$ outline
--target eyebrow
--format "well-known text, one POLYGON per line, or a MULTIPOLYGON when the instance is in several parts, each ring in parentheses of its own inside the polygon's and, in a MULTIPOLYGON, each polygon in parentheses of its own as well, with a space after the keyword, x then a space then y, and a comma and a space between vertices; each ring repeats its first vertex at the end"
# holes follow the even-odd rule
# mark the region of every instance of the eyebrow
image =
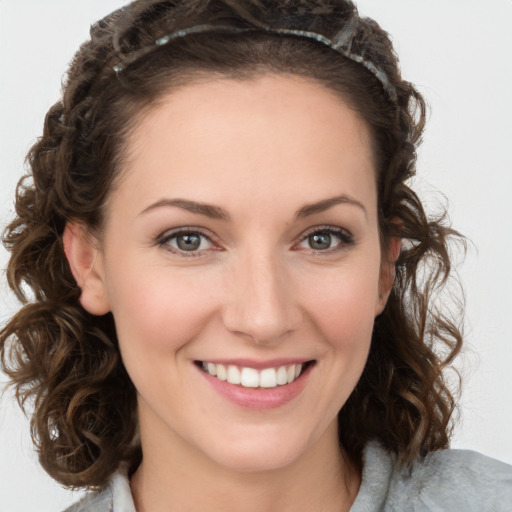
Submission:
POLYGON ((355 206, 361 209, 367 219, 368 215, 366 208, 362 203, 349 195, 344 194, 337 196, 306 205, 298 210, 295 216, 296 219, 300 219, 311 215, 323 212, 339 204, 347 204, 355 206))
POLYGON ((141 215, 160 207, 178 207, 193 213, 199 214, 213 219, 228 220, 231 218, 228 212, 218 206, 182 199, 162 199, 152 204, 142 211, 141 215))
MULTIPOLYGON (((142 211, 140 215, 161 207, 178 207, 195 214, 199 214, 210 218, 229 221, 231 217, 227 211, 217 206, 184 199, 168 199, 164 198, 152 204, 142 211)), ((339 204, 347 204, 355 206, 361 209, 367 218, 367 211, 364 205, 359 201, 346 194, 337 196, 306 205, 300 208, 295 214, 295 219, 301 219, 319 213, 323 212, 339 204)))

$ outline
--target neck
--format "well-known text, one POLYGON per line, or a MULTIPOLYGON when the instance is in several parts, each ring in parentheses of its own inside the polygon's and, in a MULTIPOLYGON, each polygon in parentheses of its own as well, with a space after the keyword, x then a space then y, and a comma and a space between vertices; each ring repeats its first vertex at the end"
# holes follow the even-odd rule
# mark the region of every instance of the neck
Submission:
POLYGON ((166 447, 151 441, 155 437, 145 440, 142 428, 141 435, 144 459, 130 481, 137 512, 156 512, 172 510, 223 512, 233 512, 241 510, 248 512, 309 512, 314 509, 329 512, 348 511, 356 496, 360 483, 360 474, 339 449, 337 434, 337 425, 335 421, 326 431, 324 436, 308 450, 291 463, 283 467, 266 471, 242 472, 219 466, 213 461, 190 449, 186 442, 176 439, 166 447))

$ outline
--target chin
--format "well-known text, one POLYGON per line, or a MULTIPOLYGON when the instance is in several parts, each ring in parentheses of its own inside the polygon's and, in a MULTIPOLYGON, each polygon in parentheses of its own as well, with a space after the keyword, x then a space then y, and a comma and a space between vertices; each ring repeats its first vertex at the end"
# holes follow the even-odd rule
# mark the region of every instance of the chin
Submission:
POLYGON ((229 441, 221 444, 211 443, 205 452, 214 463, 230 471, 243 472, 262 472, 282 469, 293 464, 304 456, 308 444, 308 439, 302 439, 295 431, 295 435, 290 435, 288 428, 285 433, 281 432, 273 434, 268 432, 263 435, 225 436, 229 441))
POLYGON ((293 464, 303 453, 299 450, 290 450, 282 449, 278 450, 264 449, 259 448, 252 450, 229 450, 229 453, 224 453, 216 457, 216 462, 227 470, 244 473, 257 472, 263 472, 277 470, 284 468, 293 464))

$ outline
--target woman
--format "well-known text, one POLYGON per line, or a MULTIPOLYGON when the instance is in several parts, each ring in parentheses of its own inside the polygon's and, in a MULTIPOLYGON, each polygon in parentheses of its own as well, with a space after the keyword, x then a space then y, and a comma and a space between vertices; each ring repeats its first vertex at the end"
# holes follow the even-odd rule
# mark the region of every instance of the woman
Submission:
POLYGON ((103 488, 75 510, 188 510, 245 508, 311 510, 440 510, 452 507, 500 510, 510 497, 510 468, 478 455, 447 451, 454 401, 441 372, 462 346, 458 323, 435 308, 432 293, 448 279, 450 261, 446 246, 455 233, 438 221, 428 221, 417 198, 404 182, 414 174, 415 150, 424 125, 424 101, 415 89, 401 79, 387 34, 345 2, 309 2, 260 6, 254 2, 183 2, 177 6, 148 1, 134 3, 95 25, 72 65, 62 99, 47 115, 44 136, 29 153, 34 185, 22 183, 17 200, 17 215, 4 236, 12 255, 8 275, 13 289, 23 298, 22 281, 29 283, 36 297, 2 330, 2 345, 15 338, 10 374, 21 397, 36 397, 34 428, 44 468, 63 485, 103 488), (445 345, 442 356, 433 352, 432 339, 445 345))

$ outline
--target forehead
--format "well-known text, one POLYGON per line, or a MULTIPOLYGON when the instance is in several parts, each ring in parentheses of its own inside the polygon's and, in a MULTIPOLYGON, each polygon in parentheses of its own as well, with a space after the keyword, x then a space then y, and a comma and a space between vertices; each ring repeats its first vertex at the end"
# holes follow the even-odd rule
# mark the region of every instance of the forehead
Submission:
POLYGON ((228 201, 231 192, 242 200, 253 197, 275 202, 287 195, 294 196, 299 201, 309 202, 313 199, 332 196, 334 191, 354 195, 363 191, 374 193, 375 169, 369 132, 363 120, 334 92, 313 81, 293 76, 268 75, 249 80, 215 79, 200 81, 174 91, 161 98, 155 106, 141 116, 127 140, 128 159, 121 173, 121 186, 135 190, 139 199, 149 201, 159 194, 188 197, 192 194, 195 201, 228 201))

